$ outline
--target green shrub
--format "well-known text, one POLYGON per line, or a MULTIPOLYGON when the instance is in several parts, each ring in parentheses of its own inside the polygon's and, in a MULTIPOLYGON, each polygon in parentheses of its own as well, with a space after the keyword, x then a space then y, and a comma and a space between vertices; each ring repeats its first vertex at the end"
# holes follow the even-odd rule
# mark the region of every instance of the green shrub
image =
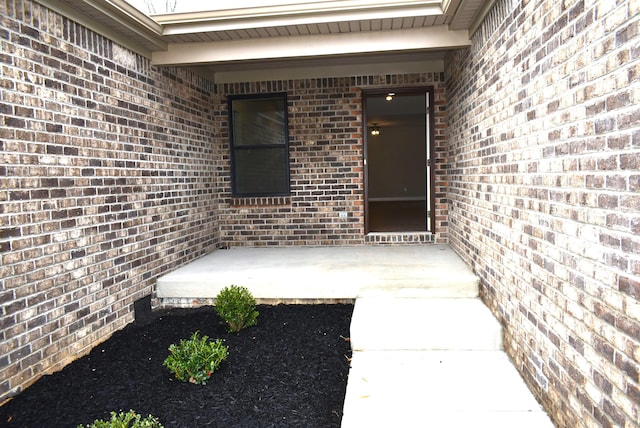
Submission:
POLYGON ((246 327, 252 326, 256 324, 259 313, 256 309, 256 303, 251 293, 244 287, 232 285, 231 287, 226 287, 216 296, 215 308, 217 313, 227 324, 229 331, 233 332, 237 332, 246 327))
POLYGON ((209 337, 205 335, 199 338, 199 332, 194 332, 189 340, 182 339, 178 345, 172 343, 169 348, 170 355, 165 359, 163 364, 174 373, 176 378, 182 381, 198 384, 205 384, 211 375, 228 356, 228 347, 224 345, 221 339, 209 342, 209 337))
MULTIPOLYGON (((120 412, 122 413, 111 412, 111 417, 109 421, 101 420, 96 420, 91 424, 86 427, 87 428, 163 428, 158 419, 150 415, 143 419, 140 414, 136 414, 133 410, 129 410, 127 413, 120 412)), ((85 428, 84 425, 79 425, 78 428, 85 428)))

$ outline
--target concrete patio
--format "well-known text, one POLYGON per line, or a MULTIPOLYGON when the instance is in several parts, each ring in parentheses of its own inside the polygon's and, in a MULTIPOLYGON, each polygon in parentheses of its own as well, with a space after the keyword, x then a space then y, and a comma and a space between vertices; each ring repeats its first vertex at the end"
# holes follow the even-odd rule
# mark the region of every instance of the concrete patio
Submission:
POLYGON ((418 245, 413 246, 304 247, 250 248, 233 248, 226 250, 219 250, 159 278, 157 284, 157 297, 162 299, 173 298, 214 298, 222 288, 234 284, 247 287, 258 300, 280 300, 284 301, 313 300, 354 300, 358 297, 376 295, 440 297, 478 297, 477 278, 447 245, 418 245))
POLYGON ((185 300, 211 301, 223 287, 233 284, 246 286, 260 302, 355 301, 350 334, 353 353, 343 413, 342 428, 387 426, 420 427, 462 427, 473 426, 545 428, 554 426, 535 399, 503 350, 503 335, 501 326, 478 297, 478 279, 450 247, 442 245, 412 246, 234 248, 217 251, 158 279, 157 296, 167 302, 185 300))

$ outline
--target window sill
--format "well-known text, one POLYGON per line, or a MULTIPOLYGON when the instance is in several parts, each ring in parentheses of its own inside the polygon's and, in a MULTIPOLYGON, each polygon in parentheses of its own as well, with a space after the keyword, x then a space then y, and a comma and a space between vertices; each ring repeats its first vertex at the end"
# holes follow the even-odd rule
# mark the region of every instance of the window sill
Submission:
POLYGON ((291 205, 291 196, 281 196, 279 197, 257 197, 235 198, 231 198, 231 206, 234 207, 259 206, 266 206, 291 205))

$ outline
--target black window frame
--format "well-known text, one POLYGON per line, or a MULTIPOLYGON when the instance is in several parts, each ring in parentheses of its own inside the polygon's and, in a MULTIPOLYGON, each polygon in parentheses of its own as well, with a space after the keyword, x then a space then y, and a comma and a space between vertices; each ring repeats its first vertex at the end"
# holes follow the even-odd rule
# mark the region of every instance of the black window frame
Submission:
POLYGON ((286 197, 291 195, 290 180, 289 132, 288 105, 287 92, 275 92, 273 93, 230 95, 228 97, 229 133, 231 168, 232 196, 236 198, 263 197, 286 197), (282 144, 237 144, 234 137, 234 127, 235 129, 233 102, 239 100, 245 101, 256 100, 265 100, 268 99, 277 99, 282 100, 284 108, 283 111, 283 135, 284 140, 282 144), (238 176, 239 172, 238 159, 239 152, 246 151, 258 151, 262 149, 267 150, 280 149, 284 149, 284 180, 286 180, 286 191, 242 192, 238 191, 238 176))

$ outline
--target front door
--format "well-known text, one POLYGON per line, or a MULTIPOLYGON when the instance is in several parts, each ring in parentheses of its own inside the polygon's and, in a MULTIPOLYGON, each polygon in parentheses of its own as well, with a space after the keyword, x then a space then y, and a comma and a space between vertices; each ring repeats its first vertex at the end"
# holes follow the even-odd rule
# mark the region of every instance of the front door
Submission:
POLYGON ((430 160, 431 156, 431 140, 432 94, 428 89, 391 90, 382 92, 364 93, 365 141, 365 163, 366 203, 365 218, 366 232, 432 232, 432 200, 430 160))

